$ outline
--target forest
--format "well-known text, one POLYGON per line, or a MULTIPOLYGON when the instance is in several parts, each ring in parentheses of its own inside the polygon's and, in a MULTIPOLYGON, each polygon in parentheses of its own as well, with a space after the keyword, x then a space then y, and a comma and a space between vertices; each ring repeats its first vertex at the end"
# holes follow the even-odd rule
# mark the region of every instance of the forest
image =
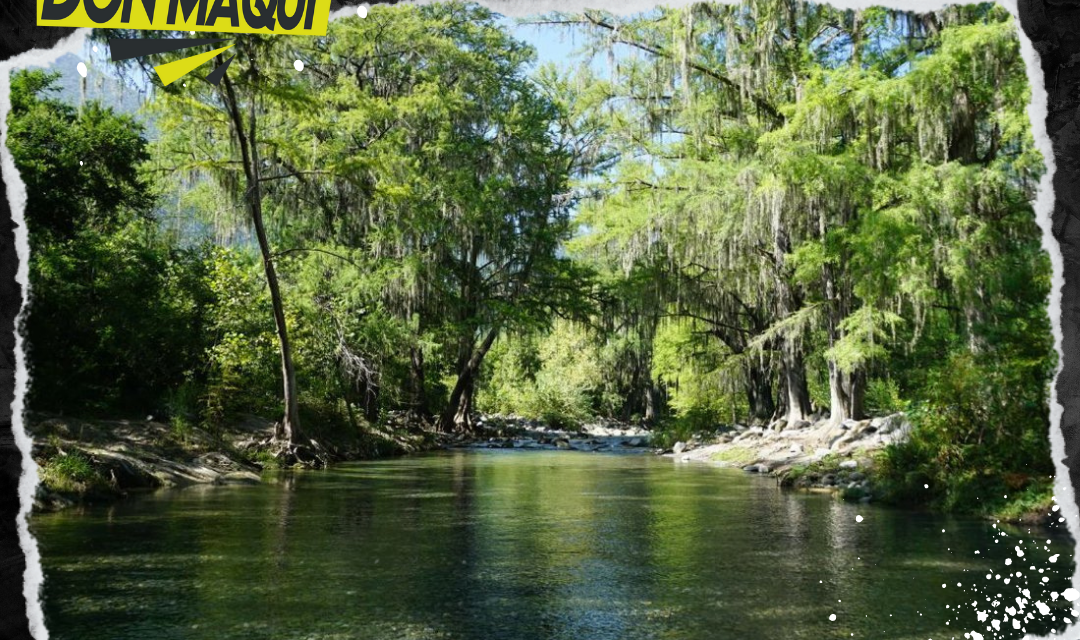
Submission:
MULTIPOLYGON (((216 64, 162 87, 151 67, 190 54, 168 53, 112 65, 110 73, 146 90, 144 117, 57 98, 55 74, 35 69, 13 75, 7 141, 28 193, 31 301, 23 323, 32 380, 27 404, 35 413, 96 418, 157 416, 179 431, 221 432, 250 414, 275 420, 278 440, 293 445, 333 432, 365 436, 397 429, 478 434, 484 416, 511 415, 568 426, 599 418, 647 426, 661 446, 746 425, 789 428, 827 418, 831 424, 904 412, 914 425, 909 439, 878 452, 877 473, 891 500, 966 512, 1000 507, 1003 494, 1029 505, 1050 504, 1048 387, 1056 363, 1047 311, 1052 276, 1032 204, 1044 166, 1030 133, 1028 84, 1013 18, 994 4, 953 7, 922 15, 887 9, 842 10, 791 0, 750 0, 739 5, 701 4, 625 16, 593 11, 536 16, 523 22, 572 49, 565 65, 541 64, 511 22, 475 4, 376 5, 367 16, 335 19, 325 37, 234 36, 233 61, 218 86, 201 80, 216 64)), ((176 37, 98 30, 92 38, 101 47, 112 37, 176 37)))

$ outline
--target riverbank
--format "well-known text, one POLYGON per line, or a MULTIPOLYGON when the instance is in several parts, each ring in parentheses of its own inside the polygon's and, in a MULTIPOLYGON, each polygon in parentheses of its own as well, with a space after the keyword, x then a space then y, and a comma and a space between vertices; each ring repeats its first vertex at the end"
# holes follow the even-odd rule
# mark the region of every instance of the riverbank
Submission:
MULTIPOLYGON (((335 462, 383 458, 439 449, 474 448, 571 450, 604 453, 657 453, 681 463, 695 462, 742 469, 749 473, 769 475, 785 490, 827 493, 845 501, 898 503, 879 473, 880 457, 888 445, 904 442, 913 430, 907 416, 899 414, 833 425, 828 420, 802 421, 787 429, 781 422, 765 427, 726 426, 713 435, 676 442, 670 449, 652 449, 653 433, 641 427, 599 420, 570 430, 551 428, 538 421, 509 416, 482 416, 474 434, 445 434, 400 415, 391 416, 386 425, 368 427, 365 431, 326 430, 308 432, 308 443, 290 447, 273 439, 274 423, 251 415, 219 434, 192 427, 182 429, 152 419, 136 420, 91 421, 40 415, 29 420, 40 481, 34 503, 35 511, 53 511, 80 504, 112 501, 134 492, 199 484, 252 484, 261 482, 261 471, 293 467, 320 468, 335 462)), ((982 514, 1012 524, 1046 525, 1057 519, 1047 488, 1019 492, 1004 506, 982 514)))
MULTIPOLYGON (((749 473, 771 475, 784 489, 828 493, 850 502, 878 502, 893 504, 899 502, 888 482, 881 477, 881 457, 888 446, 904 443, 910 436, 914 427, 904 413, 858 421, 846 420, 840 424, 833 424, 827 419, 799 422, 787 429, 781 421, 766 427, 733 427, 708 440, 698 438, 676 444, 662 454, 681 462, 696 462, 739 468, 749 473)), ((1031 485, 1025 490, 1019 490, 1003 506, 981 512, 986 517, 1014 524, 1046 526, 1058 520, 1049 486, 1031 485)), ((922 486, 932 496, 933 488, 928 479, 922 486)), ((927 500, 917 502, 925 507, 927 500)))
POLYGON ((35 511, 54 511, 80 504, 112 501, 134 492, 203 484, 259 484, 263 470, 287 468, 322 468, 331 463, 389 457, 439 449, 464 448, 541 449, 595 451, 649 452, 649 432, 639 427, 601 421, 566 430, 550 428, 538 422, 514 417, 491 416, 482 418, 474 434, 446 434, 401 415, 393 415, 386 425, 369 426, 364 432, 319 429, 309 432, 306 444, 289 446, 274 439, 274 423, 251 415, 218 434, 194 427, 181 428, 155 420, 84 420, 52 416, 32 416, 27 422, 34 441, 33 456, 40 472, 34 507, 35 511))
POLYGON ((340 431, 310 433, 308 443, 291 447, 274 440, 274 422, 249 415, 226 430, 215 433, 200 428, 160 422, 150 417, 144 420, 85 420, 52 416, 30 416, 27 428, 34 441, 33 456, 40 472, 34 508, 39 511, 53 511, 78 504, 111 501, 133 492, 201 484, 251 484, 260 482, 260 472, 266 469, 293 467, 318 468, 337 461, 397 455, 439 446, 438 435, 418 429, 401 430, 377 429, 361 434, 346 434, 340 431))

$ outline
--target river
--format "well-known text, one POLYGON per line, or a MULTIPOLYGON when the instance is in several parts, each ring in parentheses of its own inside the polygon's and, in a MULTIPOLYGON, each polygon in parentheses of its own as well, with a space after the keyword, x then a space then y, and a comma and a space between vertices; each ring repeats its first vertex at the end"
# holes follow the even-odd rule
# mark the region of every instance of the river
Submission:
MULTIPOLYGON (((898 639, 961 638, 968 629, 983 630, 970 603, 997 596, 1008 604, 1022 587, 1051 606, 1051 614, 1023 622, 1029 632, 1063 627, 1064 600, 1050 601, 1049 591, 1064 591, 1073 567, 1071 538, 1044 530, 999 530, 991 522, 839 502, 826 496, 782 492, 771 478, 648 456, 545 451, 459 451, 337 466, 328 470, 277 474, 258 486, 194 487, 136 496, 112 505, 33 516, 32 529, 39 542, 46 579, 43 602, 51 638, 66 640, 275 639, 678 640, 877 638, 898 639), (1020 547, 1027 553, 1009 568, 1003 563, 1020 547), (1025 577, 1002 583, 1012 569, 1023 569, 1025 577)), ((1005 615, 988 604, 993 619, 1005 615)))

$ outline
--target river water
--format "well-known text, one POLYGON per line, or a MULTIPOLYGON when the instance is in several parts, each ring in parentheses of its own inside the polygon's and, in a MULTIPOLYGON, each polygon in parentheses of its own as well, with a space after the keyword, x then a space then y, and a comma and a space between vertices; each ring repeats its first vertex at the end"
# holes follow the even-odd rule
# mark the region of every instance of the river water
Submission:
POLYGON ((196 487, 133 497, 110 506, 35 516, 30 523, 40 545, 46 579, 43 600, 51 638, 77 640, 264 639, 689 640, 874 638, 907 639, 964 638, 964 631, 979 630, 986 637, 1017 637, 1003 609, 1027 588, 1051 613, 1021 620, 1029 632, 1064 627, 1065 599, 1051 600, 1049 591, 1064 591, 1073 568, 1071 538, 1048 530, 998 529, 990 522, 839 502, 826 496, 781 492, 772 479, 647 456, 545 451, 463 451, 344 465, 321 471, 281 474, 260 486, 196 487), (1001 636, 986 631, 993 620, 977 621, 973 602, 1004 622, 1001 636), (1024 574, 1003 582, 1017 568, 1024 574))

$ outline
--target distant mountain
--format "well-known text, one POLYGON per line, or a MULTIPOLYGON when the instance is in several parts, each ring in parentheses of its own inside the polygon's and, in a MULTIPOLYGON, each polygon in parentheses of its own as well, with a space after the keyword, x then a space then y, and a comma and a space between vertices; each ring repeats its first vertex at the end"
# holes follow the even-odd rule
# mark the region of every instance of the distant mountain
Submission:
POLYGON ((141 108, 146 98, 146 92, 119 78, 106 60, 95 60, 74 54, 65 54, 44 69, 62 74, 56 85, 59 89, 59 99, 73 105, 78 105, 81 100, 95 100, 116 111, 133 115, 147 126, 147 135, 152 136, 154 128, 153 124, 141 108), (78 71, 78 65, 81 61, 87 66, 87 76, 84 81, 78 71))

